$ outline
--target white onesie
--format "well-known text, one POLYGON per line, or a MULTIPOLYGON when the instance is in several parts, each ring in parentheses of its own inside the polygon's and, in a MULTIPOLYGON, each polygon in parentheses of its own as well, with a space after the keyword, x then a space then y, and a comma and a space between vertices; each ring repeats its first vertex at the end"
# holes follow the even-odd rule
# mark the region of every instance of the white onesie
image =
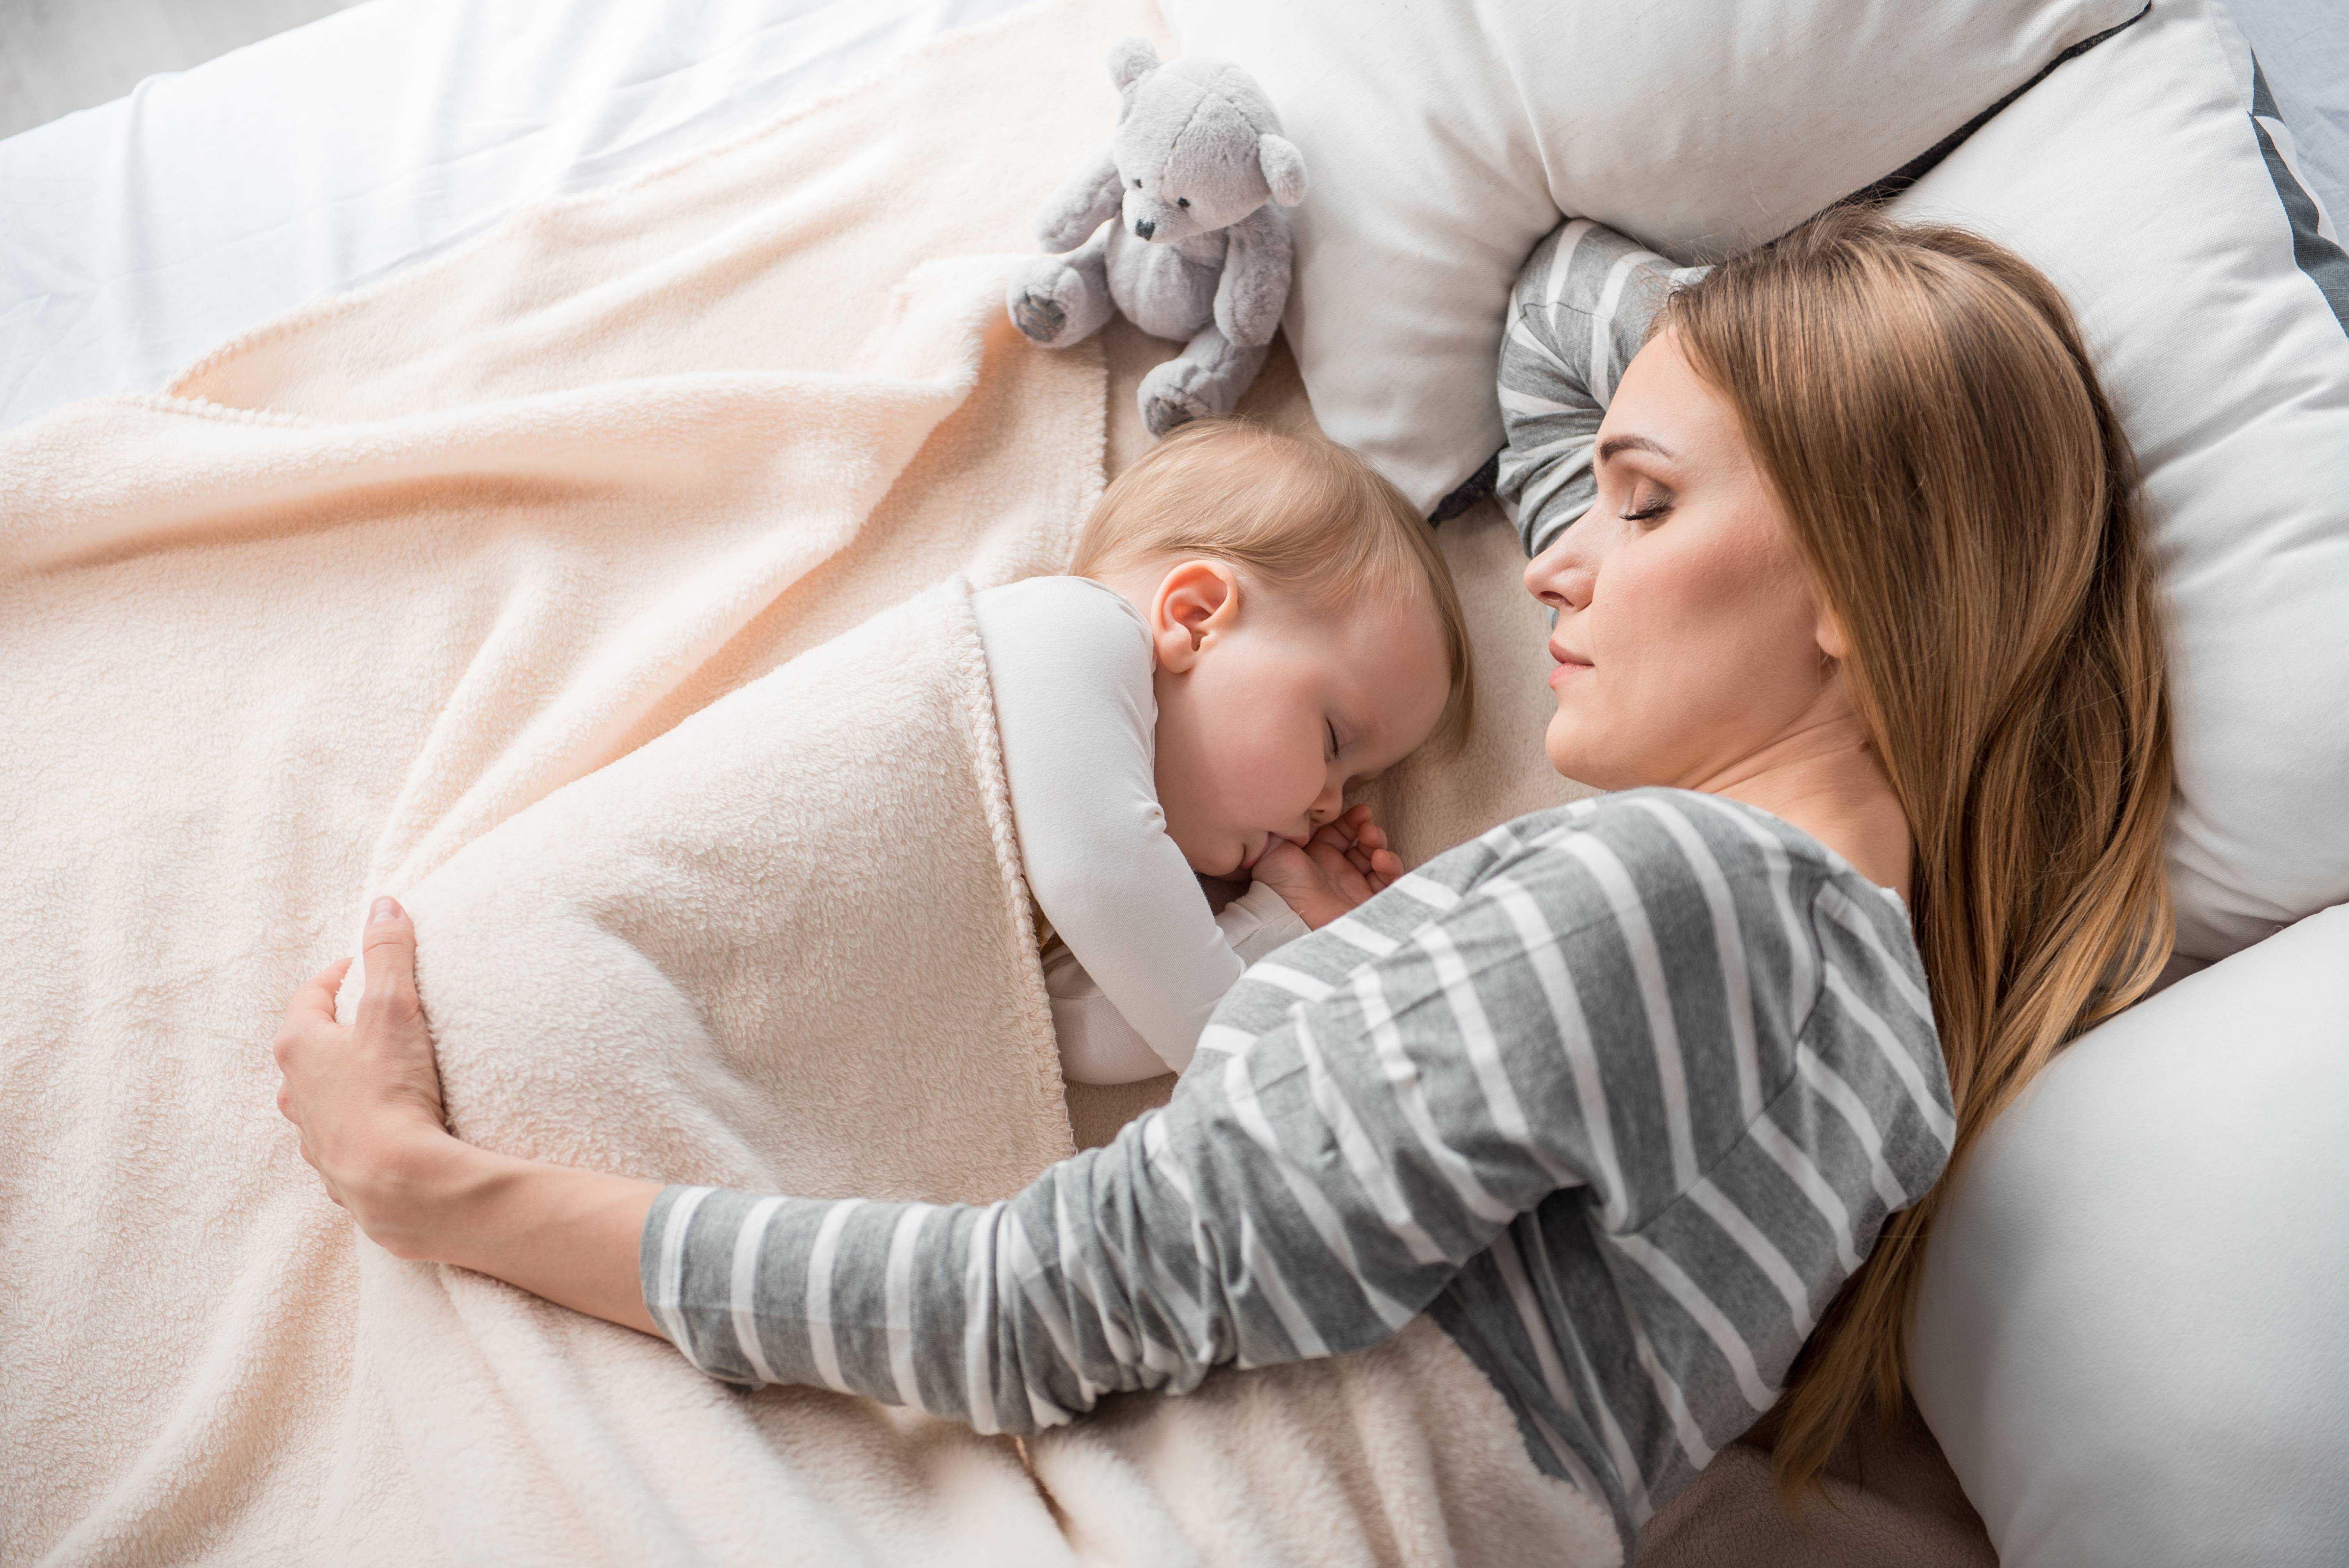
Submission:
POLYGON ((1257 883, 1217 915, 1167 829, 1154 783, 1154 661, 1145 624, 1124 597, 1088 578, 1037 577, 973 593, 971 602, 988 664, 1014 818, 1027 881, 1040 910, 1068 951, 1047 961, 1047 982, 1065 1078, 1088 1084, 1133 1081, 1186 1066, 1210 1013, 1254 959, 1307 933, 1306 925, 1270 888, 1257 883))

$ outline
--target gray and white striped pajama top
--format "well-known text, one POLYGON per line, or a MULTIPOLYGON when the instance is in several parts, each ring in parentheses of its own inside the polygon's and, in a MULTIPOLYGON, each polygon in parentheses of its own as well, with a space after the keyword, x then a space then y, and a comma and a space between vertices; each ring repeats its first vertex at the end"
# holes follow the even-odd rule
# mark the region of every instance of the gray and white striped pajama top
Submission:
MULTIPOLYGON (((1640 1524, 1772 1403, 1798 1347, 1890 1212, 1917 1200, 1942 1170, 1955 1129, 1920 964, 1899 904, 1812 838, 1761 810, 1706 794, 1638 789, 1522 818, 1439 857, 1353 912, 1255 965, 1217 1010, 1171 1101, 1003 1202, 982 1206, 812 1200, 670 1186, 656 1201, 640 1242, 647 1310, 694 1365, 729 1381, 814 1384, 966 1419, 981 1431, 1028 1432, 1071 1418, 1113 1390, 1189 1391, 1218 1365, 1257 1366, 1368 1347, 1424 1310, 1503 1394, 1535 1463, 1609 1505, 1630 1556, 1640 1524)), ((1519 369, 1543 404, 1567 403, 1575 359, 1553 346, 1560 385, 1519 369)))

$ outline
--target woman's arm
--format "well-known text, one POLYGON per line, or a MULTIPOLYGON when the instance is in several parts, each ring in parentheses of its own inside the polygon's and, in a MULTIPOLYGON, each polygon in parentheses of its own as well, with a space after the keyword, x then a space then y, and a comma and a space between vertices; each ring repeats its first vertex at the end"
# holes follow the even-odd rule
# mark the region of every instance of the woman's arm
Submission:
POLYGON ((1670 262, 1603 226, 1578 218, 1555 230, 1528 257, 1512 294, 1498 372, 1498 388, 1506 440, 1495 477, 1495 492, 1516 519, 1527 555, 1536 555, 1588 508, 1596 493, 1591 450, 1615 385, 1646 338, 1649 323, 1674 286, 1703 275, 1706 268, 1674 269, 1670 262))
POLYGON ((643 1303, 637 1267, 637 1243, 658 1184, 496 1155, 462 1142, 446 1131, 429 1034, 414 984, 414 926, 396 901, 384 897, 372 909, 365 937, 367 987, 351 1027, 336 1022, 334 1000, 350 959, 329 967, 294 996, 274 1049, 284 1076, 278 1108, 297 1127, 304 1156, 365 1232, 398 1256, 458 1264, 506 1281, 565 1306, 649 1333, 659 1332, 643 1303))
POLYGON ((729 1381, 810 1383, 965 1418, 982 1430, 1030 1431, 1071 1418, 1112 1390, 1188 1391, 1215 1367, 1313 1358, 1371 1346, 1399 1329, 1509 1222, 1588 1169, 1568 1080, 1544 1058, 1557 1050, 1537 969, 1553 958, 1530 945, 1516 918, 1461 892, 1483 860, 1450 856, 1255 967, 1217 1015, 1170 1104, 1127 1127, 1114 1142, 1052 1166, 1016 1196, 988 1205, 818 1201, 673 1186, 661 1195, 644 1234, 641 1266, 652 1314, 695 1365, 729 1381), (1492 1094, 1496 1071, 1519 1086, 1505 1103, 1492 1094))
POLYGON ((285 1107, 336 1197, 402 1255, 462 1263, 594 1314, 665 1333, 698 1367, 727 1379, 822 1384, 965 1418, 983 1429, 1031 1430, 1063 1419, 1116 1388, 1189 1389, 1217 1364, 1263 1365, 1369 1346, 1428 1305, 1527 1420, 1563 1432, 1592 1420, 1621 1436, 1576 1452, 1659 1490, 1685 1480, 1769 1404, 1786 1366, 1889 1212, 1922 1193, 1947 1159, 1951 1115, 1919 965, 1895 913, 1808 838, 1733 803, 1641 789, 1520 820, 1455 851, 1251 971, 1211 1024, 1173 1102, 1003 1202, 982 1206, 815 1201, 688 1188, 636 1184, 450 1149, 412 985, 408 924, 396 913, 368 932, 370 993, 352 1030, 332 1022, 333 970, 288 1009, 285 1107))
POLYGON ((443 1130, 429 1042, 413 985, 413 930, 396 905, 367 929, 368 992, 350 1029, 333 1021, 334 969, 296 996, 276 1049, 286 1076, 280 1105, 301 1129, 305 1153, 365 1230, 398 1255, 469 1266, 599 1316, 665 1332, 698 1367, 723 1378, 823 1385, 962 1417, 985 1430, 1030 1430, 1065 1419, 1114 1388, 1190 1389, 1214 1367, 1319 1357, 1375 1343, 1399 1328, 1514 1216, 1580 1177, 1576 1114, 1563 1078, 1539 1059, 1558 1037, 1531 1025, 1544 1008, 1540 964, 1514 919, 1461 894, 1484 861, 1458 851, 1255 969, 1218 1016, 1171 1106, 1130 1126, 1113 1144, 1054 1166, 1015 1198, 987 1206, 834 1202, 648 1186, 471 1150, 443 1130), (1501 1057, 1520 1064, 1504 1120, 1483 1077, 1501 1057))

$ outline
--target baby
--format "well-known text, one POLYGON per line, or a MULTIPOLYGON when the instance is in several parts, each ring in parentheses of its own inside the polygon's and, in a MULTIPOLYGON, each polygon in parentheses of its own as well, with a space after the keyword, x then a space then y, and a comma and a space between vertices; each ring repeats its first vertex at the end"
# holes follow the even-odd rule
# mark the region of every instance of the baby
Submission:
POLYGON ((1398 491, 1345 449, 1229 420, 1204 420, 1171 435, 1109 487, 1082 537, 1070 575, 1028 579, 972 596, 994 693, 1015 825, 1030 888, 1047 927, 1046 975, 1065 1078, 1078 1083, 1123 1083, 1184 1068, 1213 1008, 1252 961, 1338 915, 1402 872, 1365 808, 1344 810, 1344 793, 1436 736, 1453 745, 1470 722, 1469 650, 1457 594, 1426 527, 1398 491), (1220 914, 1212 911, 1200 877, 1254 880, 1220 914))

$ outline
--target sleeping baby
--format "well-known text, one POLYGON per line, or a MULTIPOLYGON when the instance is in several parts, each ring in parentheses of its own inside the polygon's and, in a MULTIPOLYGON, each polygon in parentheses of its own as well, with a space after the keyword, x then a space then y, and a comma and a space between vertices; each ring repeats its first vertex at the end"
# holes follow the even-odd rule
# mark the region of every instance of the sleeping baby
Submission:
POLYGON ((972 595, 993 691, 1021 861, 1044 927, 1046 976, 1065 1078, 1082 1084, 1129 1082, 1184 1068, 1210 1014, 1250 962, 1339 915, 1402 871, 1365 808, 1344 809, 1345 791, 1436 736, 1454 743, 1469 719, 1468 648, 1455 589, 1425 527, 1399 492, 1345 449, 1232 421, 1208 419, 1174 433, 1111 485, 1090 521, 1069 575, 1029 579, 972 595), (1198 876, 1252 882, 1217 913, 1198 876))

